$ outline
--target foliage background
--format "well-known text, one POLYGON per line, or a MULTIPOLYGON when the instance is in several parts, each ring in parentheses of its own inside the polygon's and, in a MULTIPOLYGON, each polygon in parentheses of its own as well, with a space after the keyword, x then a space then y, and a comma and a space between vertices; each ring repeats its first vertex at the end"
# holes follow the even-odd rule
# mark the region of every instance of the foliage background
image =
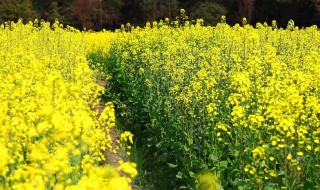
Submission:
POLYGON ((7 21, 17 21, 20 17, 26 21, 37 18, 52 22, 57 18, 60 22, 82 29, 82 28, 97 30, 104 28, 113 30, 120 27, 121 24, 130 23, 135 26, 142 26, 148 21, 153 21, 168 18, 173 21, 181 8, 185 9, 191 20, 198 18, 204 18, 205 24, 212 25, 217 24, 221 15, 226 15, 227 19, 227 23, 232 25, 241 21, 244 16, 248 19, 248 24, 254 24, 258 22, 267 22, 270 24, 272 20, 277 20, 279 26, 285 27, 289 20, 293 19, 298 26, 308 26, 316 24, 319 26, 320 20, 320 0, 223 0, 133 0, 40 0, 0 0, 0 23, 7 21))

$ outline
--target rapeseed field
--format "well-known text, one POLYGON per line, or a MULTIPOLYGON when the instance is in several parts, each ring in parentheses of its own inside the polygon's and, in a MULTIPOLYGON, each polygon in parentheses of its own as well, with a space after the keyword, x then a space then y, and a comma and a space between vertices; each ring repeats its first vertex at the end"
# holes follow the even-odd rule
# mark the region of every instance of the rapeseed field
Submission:
MULTIPOLYGON (((145 148, 146 167, 141 169, 158 178, 153 189, 319 189, 320 177, 320 33, 317 27, 297 28, 291 20, 286 29, 278 28, 275 20, 271 25, 259 23, 255 26, 247 25, 245 18, 242 24, 227 25, 224 16, 217 26, 203 26, 203 19, 193 23, 186 21, 174 22, 164 21, 149 23, 144 27, 133 27, 128 24, 115 32, 105 31, 98 32, 86 31, 81 32, 70 27, 63 27, 57 22, 52 26, 47 22, 7 23, 0 26, 0 70, 1 74, 0 115, 0 188, 7 189, 132 189, 130 184, 137 175, 136 163, 121 161, 117 168, 98 165, 105 160, 104 151, 113 151, 110 129, 114 127, 116 119, 131 132, 124 132, 119 139, 132 143, 134 134, 137 144, 145 148), (99 118, 96 108, 102 94, 109 100, 99 118), (95 83, 99 73, 107 82, 105 91, 95 83)), ((130 155, 131 146, 121 147, 130 155)))
MULTIPOLYGON (((100 118, 95 108, 104 89, 96 84, 95 73, 89 67, 86 57, 87 47, 83 33, 71 28, 62 28, 58 22, 51 27, 49 23, 36 21, 23 25, 21 19, 18 23, 3 23, 0 28, 0 93, 0 189, 127 189, 131 189, 130 181, 137 173, 134 163, 124 162, 116 168, 109 166, 99 166, 98 164, 105 160, 104 151, 116 151, 112 146, 112 140, 109 133, 110 129, 114 127, 115 123, 114 105, 107 102, 100 118)), ((130 136, 127 132, 123 137, 123 142, 130 136)))

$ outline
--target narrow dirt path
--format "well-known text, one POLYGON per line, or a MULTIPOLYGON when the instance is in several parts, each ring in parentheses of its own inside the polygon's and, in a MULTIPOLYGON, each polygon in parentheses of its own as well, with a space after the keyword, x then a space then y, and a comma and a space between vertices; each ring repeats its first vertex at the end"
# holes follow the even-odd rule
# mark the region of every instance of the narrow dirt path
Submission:
MULTIPOLYGON (((117 167, 118 165, 118 160, 120 159, 124 160, 118 152, 115 153, 107 150, 105 153, 106 160, 104 164, 108 164, 112 166, 117 167)), ((110 129, 110 134, 112 141, 112 148, 115 149, 117 145, 116 141, 119 140, 119 133, 118 133, 116 128, 114 127, 110 129)), ((105 103, 102 99, 99 103, 99 104, 96 109, 98 110, 98 116, 99 118, 105 106, 106 101, 105 103)), ((101 80, 97 80, 97 84, 102 87, 105 88, 106 84, 106 81, 101 80)))
MULTIPOLYGON (((112 166, 115 167, 119 166, 118 161, 119 159, 124 160, 125 160, 125 158, 121 153, 117 152, 115 153, 111 151, 106 150, 104 155, 106 159, 104 163, 101 164, 107 164, 112 166)), ((112 141, 112 149, 115 150, 117 145, 116 141, 120 139, 119 138, 120 134, 119 133, 115 127, 114 127, 110 129, 110 134, 112 141)), ((102 100, 101 100, 96 108, 98 111, 98 116, 99 118, 102 112, 105 107, 105 102, 102 100)), ((106 81, 101 80, 97 80, 97 84, 104 88, 105 88, 106 85, 106 81)), ((132 190, 136 190, 137 188, 131 182, 131 186, 132 190)))

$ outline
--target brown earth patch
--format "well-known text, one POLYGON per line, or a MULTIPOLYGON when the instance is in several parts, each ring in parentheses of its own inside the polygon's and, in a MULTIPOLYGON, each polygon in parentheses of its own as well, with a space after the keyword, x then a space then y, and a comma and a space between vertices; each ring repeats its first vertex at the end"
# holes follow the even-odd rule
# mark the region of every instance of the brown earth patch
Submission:
MULTIPOLYGON (((117 167, 119 165, 118 162, 119 159, 123 160, 123 159, 120 153, 117 152, 115 153, 107 149, 104 154, 106 159, 106 161, 102 164, 107 164, 113 166, 113 167, 117 167)), ((116 141, 119 140, 119 134, 115 127, 111 128, 110 131, 109 136, 110 134, 112 141, 112 149, 115 150, 117 145, 116 141)), ((101 100, 96 108, 98 111, 98 119, 105 107, 105 102, 101 100)), ((106 81, 101 80, 97 80, 97 84, 102 87, 105 88, 106 84, 106 81)), ((106 135, 108 135, 107 133, 106 135)))

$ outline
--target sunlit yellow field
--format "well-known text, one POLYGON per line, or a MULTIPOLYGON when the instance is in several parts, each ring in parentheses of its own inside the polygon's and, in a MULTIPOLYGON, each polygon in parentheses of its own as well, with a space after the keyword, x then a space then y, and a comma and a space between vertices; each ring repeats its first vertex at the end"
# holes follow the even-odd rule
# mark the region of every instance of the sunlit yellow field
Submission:
POLYGON ((131 189, 129 185, 130 179, 136 175, 135 165, 131 163, 124 163, 117 168, 109 166, 98 166, 98 163, 105 160, 104 151, 112 151, 109 129, 114 127, 115 119, 113 103, 108 103, 98 120, 96 108, 100 96, 104 89, 96 84, 95 74, 89 67, 85 56, 89 46, 85 43, 85 33, 81 33, 72 29, 61 29, 57 23, 51 28, 49 23, 30 23, 25 26, 20 22, 1 25, 0 32, 0 116, 0 189, 131 189), (123 171, 125 175, 120 176, 119 171, 123 171))
MULTIPOLYGON (((278 29, 274 21, 270 27, 266 24, 258 24, 254 27, 247 24, 230 26, 223 21, 214 27, 202 26, 200 20, 194 26, 186 22, 184 27, 170 27, 168 21, 149 23, 143 28, 127 26, 115 32, 80 32, 70 27, 64 28, 57 23, 51 27, 49 23, 30 22, 24 26, 21 22, 1 25, 0 32, 0 168, 0 188, 7 189, 131 189, 130 182, 138 174, 133 162, 120 162, 119 168, 98 164, 105 160, 104 152, 113 151, 109 130, 115 126, 114 104, 108 102, 100 118, 96 110, 101 94, 107 94, 128 121, 133 133, 139 138, 139 133, 143 133, 144 142, 153 152, 148 156, 155 168, 160 167, 163 177, 160 188, 245 189, 318 189, 320 183, 320 33, 316 27, 300 29, 291 21, 286 29, 278 29), (95 83, 100 72, 108 82, 106 91, 95 83), (133 127, 138 121, 146 126, 144 130, 133 127), (207 186, 202 179, 210 180, 215 180, 207 186)), ((126 132, 120 137, 125 141, 132 141, 132 133, 126 132)))

